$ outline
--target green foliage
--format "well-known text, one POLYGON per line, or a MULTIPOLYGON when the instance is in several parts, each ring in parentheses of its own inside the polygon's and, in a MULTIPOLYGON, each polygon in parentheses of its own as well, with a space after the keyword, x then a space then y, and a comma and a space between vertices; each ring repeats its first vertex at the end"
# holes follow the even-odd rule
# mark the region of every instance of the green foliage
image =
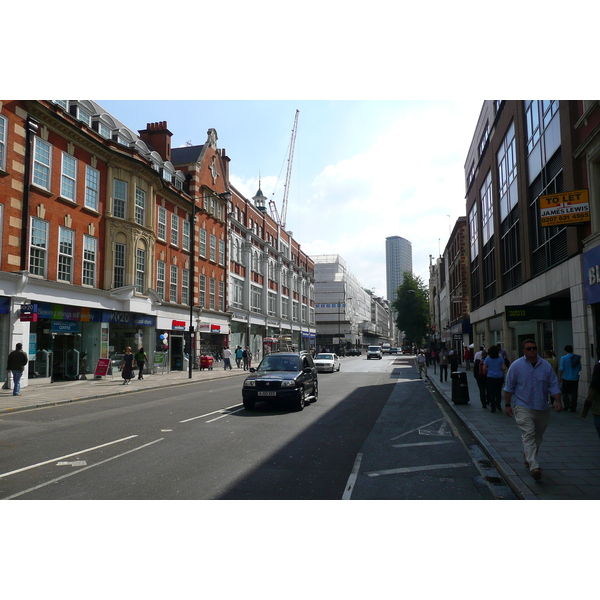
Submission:
POLYGON ((397 291, 397 297, 392 303, 392 307, 396 314, 396 324, 399 330, 403 331, 406 337, 418 346, 422 344, 429 331, 429 304, 428 289, 421 278, 410 273, 405 272, 403 276, 403 282, 397 291))

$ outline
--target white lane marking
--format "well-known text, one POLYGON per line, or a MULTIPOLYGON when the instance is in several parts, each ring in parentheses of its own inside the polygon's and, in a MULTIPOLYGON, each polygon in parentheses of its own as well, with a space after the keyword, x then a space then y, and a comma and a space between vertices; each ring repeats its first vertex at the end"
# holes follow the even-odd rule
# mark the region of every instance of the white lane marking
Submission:
POLYGON ((0 478, 3 478, 13 474, 28 470, 54 462, 59 461, 88 452, 125 441, 139 436, 137 434, 124 438, 103 444, 90 448, 52 459, 25 467, 6 473, 0 474, 0 478))
POLYGON ((444 444, 449 444, 455 443, 454 440, 446 440, 444 441, 423 442, 417 443, 397 444, 392 446, 396 448, 410 447, 419 446, 426 446, 444 444))
POLYGON ((241 405, 237 404, 232 406, 221 409, 216 410, 211 412, 184 420, 180 421, 180 423, 184 423, 203 418, 210 416, 214 414, 222 413, 222 411, 229 410, 237 407, 241 405))
POLYGON ((401 434, 390 439, 390 441, 392 441, 399 438, 407 435, 414 432, 418 431, 443 420, 443 417, 442 419, 438 419, 427 424, 418 427, 409 431, 407 431, 401 434))
POLYGON ((410 467, 377 471, 369 472, 365 474, 370 477, 374 477, 382 475, 386 475, 406 473, 410 473, 419 471, 423 471, 464 467, 472 466, 472 463, 453 463, 451 464, 444 464, 430 465, 419 467, 410 467))
POLYGON ((215 421, 237 412, 239 412, 244 409, 243 407, 236 410, 230 411, 226 409, 222 410, 223 414, 220 416, 207 421, 204 423, 211 423, 215 421))
POLYGON ((166 438, 161 438, 132 449, 94 464, 72 472, 31 488, 22 491, 2 499, 3 500, 9 500, 37 490, 82 472, 101 465, 126 455, 132 453, 164 440, 166 438))
POLYGON ((69 466, 78 467, 85 466, 87 465, 87 461, 83 460, 79 461, 62 461, 58 462, 56 466, 69 466))
POLYGON ((356 481, 362 459, 362 453, 358 453, 352 471, 350 475, 343 495, 341 500, 347 500, 351 499, 352 492, 356 481))

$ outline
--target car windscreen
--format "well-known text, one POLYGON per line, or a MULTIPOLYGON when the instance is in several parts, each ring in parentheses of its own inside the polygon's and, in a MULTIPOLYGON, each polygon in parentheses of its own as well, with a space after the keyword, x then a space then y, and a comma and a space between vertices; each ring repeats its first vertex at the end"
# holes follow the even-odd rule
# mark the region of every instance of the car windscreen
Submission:
POLYGON ((270 356, 265 357, 259 367, 259 371, 300 371, 300 366, 299 357, 290 356, 286 357, 268 355, 270 356))
POLYGON ((376 352, 380 350, 380 347, 378 346, 371 346, 367 349, 370 351, 376 351, 376 352))
POLYGON ((318 354, 316 358, 316 359, 333 360, 333 355, 331 354, 318 354))

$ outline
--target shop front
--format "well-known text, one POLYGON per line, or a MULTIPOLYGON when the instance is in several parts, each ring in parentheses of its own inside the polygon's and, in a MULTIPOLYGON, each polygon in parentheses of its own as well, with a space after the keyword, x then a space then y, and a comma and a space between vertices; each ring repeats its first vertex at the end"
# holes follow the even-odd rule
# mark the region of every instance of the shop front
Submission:
POLYGON ((142 345, 145 337, 150 335, 155 323, 155 317, 119 311, 113 311, 40 302, 20 305, 20 321, 29 321, 29 379, 32 384, 39 383, 74 380, 94 376, 95 368, 100 358, 108 358, 124 353, 127 346, 131 346, 134 352, 142 345))

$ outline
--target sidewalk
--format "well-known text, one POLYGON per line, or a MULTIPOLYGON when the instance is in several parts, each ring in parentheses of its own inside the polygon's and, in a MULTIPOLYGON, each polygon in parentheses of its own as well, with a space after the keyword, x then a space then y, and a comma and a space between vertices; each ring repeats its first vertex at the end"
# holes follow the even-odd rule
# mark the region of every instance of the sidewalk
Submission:
MULTIPOLYGON (((428 369, 428 377, 457 415, 481 444, 496 468, 519 498, 549 500, 600 499, 600 441, 591 414, 585 420, 579 415, 584 402, 580 395, 577 413, 565 412, 558 413, 551 409, 550 421, 539 452, 539 459, 543 475, 541 481, 535 481, 525 467, 520 432, 513 418, 507 417, 504 411, 491 414, 489 407, 483 410, 479 397, 479 390, 471 369, 467 373, 470 404, 462 405, 452 403, 452 382, 450 376, 447 382, 440 382, 438 365, 436 374, 431 365, 428 369)), ((466 371, 462 365, 458 371, 466 371)))
POLYGON ((247 375, 247 371, 234 367, 230 370, 224 371, 222 363, 216 363, 213 370, 194 370, 190 380, 188 371, 175 371, 162 375, 145 374, 143 380, 138 380, 137 376, 127 385, 123 385, 123 380, 119 371, 113 376, 109 375, 100 379, 94 379, 92 375, 85 380, 58 382, 47 385, 41 385, 31 384, 26 387, 21 387, 21 396, 12 396, 12 390, 0 389, 0 414, 44 406, 117 395, 133 393, 146 389, 154 389, 229 377, 247 375))

